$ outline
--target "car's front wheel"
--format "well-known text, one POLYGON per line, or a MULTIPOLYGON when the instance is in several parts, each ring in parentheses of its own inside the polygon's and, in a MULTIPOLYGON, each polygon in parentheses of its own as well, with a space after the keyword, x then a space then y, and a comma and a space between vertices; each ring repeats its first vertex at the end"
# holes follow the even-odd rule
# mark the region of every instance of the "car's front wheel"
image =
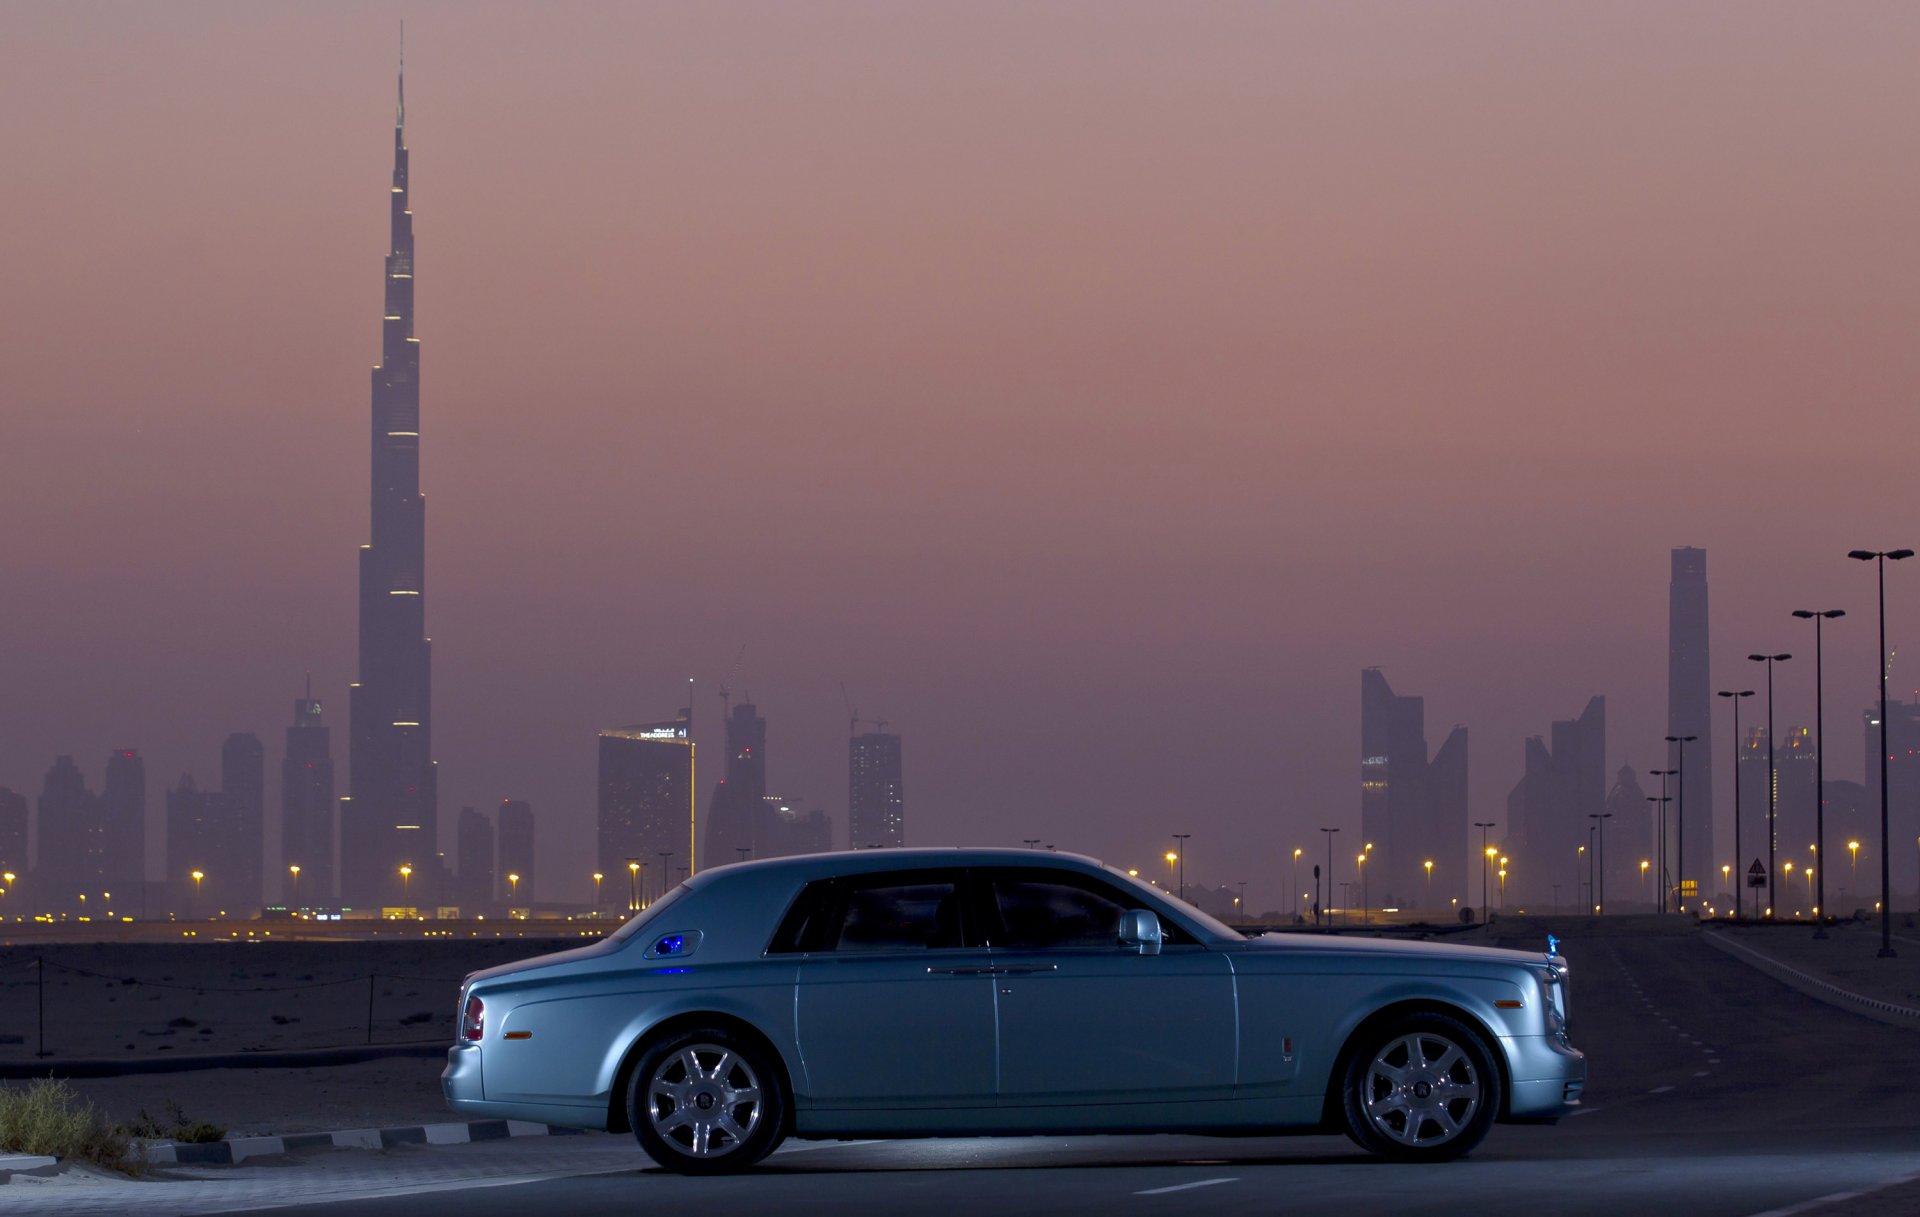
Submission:
POLYGON ((1387 1158, 1411 1161, 1440 1161, 1464 1155, 1477 1145, 1490 1128, 1500 1108, 1500 1077, 1481 1038, 1460 1020, 1437 1013, 1414 1013, 1390 1020, 1362 1035, 1349 1057, 1342 1084, 1343 1110, 1349 1136, 1362 1147, 1387 1158))
POLYGON ((644 1151, 663 1168, 684 1174, 718 1174, 744 1169, 773 1151, 783 1136, 787 1100, 779 1066, 766 1049, 729 1030, 710 1027, 689 1029, 665 1036, 645 1048, 631 1075, 627 1098, 629 1123, 644 1151))

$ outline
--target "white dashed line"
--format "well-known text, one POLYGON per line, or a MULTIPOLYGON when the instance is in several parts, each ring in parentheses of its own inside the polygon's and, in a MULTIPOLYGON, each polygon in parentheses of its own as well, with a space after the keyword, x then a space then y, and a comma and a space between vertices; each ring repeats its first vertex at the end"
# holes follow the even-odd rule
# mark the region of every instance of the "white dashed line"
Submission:
POLYGON ((1697 1079, 1709 1076, 1710 1071, 1703 1071, 1705 1070, 1696 1072, 1693 1076, 1697 1079))
POLYGON ((1672 1091, 1675 1087, 1671 1085, 1662 1086, 1654 1088, 1647 1093, 1651 1094, 1660 1094, 1672 1091))
POLYGON ((1165 1194, 1221 1184, 1229 1183, 1237 1181, 1237 1177, 1221 1177, 1159 1188, 1139 1191, 1133 1194, 1141 1196, 1148 1196, 1165 1194))

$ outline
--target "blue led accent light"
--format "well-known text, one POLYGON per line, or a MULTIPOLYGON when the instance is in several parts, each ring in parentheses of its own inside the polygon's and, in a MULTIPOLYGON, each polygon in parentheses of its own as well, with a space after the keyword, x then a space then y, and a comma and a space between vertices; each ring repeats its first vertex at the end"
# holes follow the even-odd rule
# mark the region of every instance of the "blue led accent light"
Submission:
POLYGON ((663 937, 656 943, 655 953, 660 956, 676 956, 683 953, 685 947, 684 936, 675 934, 663 937))

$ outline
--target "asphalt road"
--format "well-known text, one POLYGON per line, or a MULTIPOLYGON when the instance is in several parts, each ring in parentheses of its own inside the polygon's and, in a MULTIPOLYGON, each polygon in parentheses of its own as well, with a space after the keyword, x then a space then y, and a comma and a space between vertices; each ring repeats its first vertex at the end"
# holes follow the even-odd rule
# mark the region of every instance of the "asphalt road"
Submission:
POLYGON ((692 1211, 917 1215, 940 1213, 1425 1214, 1508 1213, 1746 1217, 1761 1213, 1884 1211, 1865 1201, 1828 1210, 1808 1203, 1920 1174, 1920 1125, 1911 1096, 1920 1073, 1920 1034, 1874 1022, 1813 1001, 1729 958, 1693 937, 1622 937, 1570 941, 1562 947, 1574 966, 1574 1041, 1589 1054, 1591 1078, 1584 1112, 1552 1128, 1497 1128, 1469 1160, 1434 1166, 1390 1165, 1366 1157, 1343 1138, 1212 1139, 1187 1137, 1061 1138, 831 1143, 793 1142, 753 1172, 733 1178, 685 1179, 653 1169, 636 1148, 611 1139, 589 1167, 564 1177, 467 1187, 450 1171, 432 1186, 396 1195, 273 1209, 329 1217, 415 1217, 428 1212, 458 1212, 464 1217, 692 1211))

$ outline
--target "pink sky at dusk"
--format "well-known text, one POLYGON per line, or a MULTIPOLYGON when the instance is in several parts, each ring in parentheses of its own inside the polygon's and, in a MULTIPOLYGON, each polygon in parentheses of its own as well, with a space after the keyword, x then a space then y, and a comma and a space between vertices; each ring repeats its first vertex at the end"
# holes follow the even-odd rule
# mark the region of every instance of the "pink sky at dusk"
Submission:
MULTIPOLYGON (((717 683, 746 643, 736 682, 770 719, 770 785, 846 819, 845 681, 860 709, 904 733, 909 842, 1014 843, 1033 836, 1133 865, 1190 831, 1188 882, 1248 883, 1256 908, 1276 905, 1290 851, 1358 818, 1358 669, 1381 664, 1399 692, 1426 696, 1430 745, 1468 724, 1475 815, 1499 819, 1528 736, 1608 695, 1610 767, 1663 759, 1668 549, 1709 550, 1717 687, 1753 685, 1747 651, 1812 649, 1791 608, 1847 608, 1828 636, 1829 776, 1859 778, 1858 712, 1873 693, 1872 576, 1844 551, 1920 544, 1914 410, 1920 341, 1920 9, 1880 4, 14 4, 0 10, 0 453, 0 783, 34 795, 55 753, 74 753, 94 784, 110 747, 146 755, 151 816, 182 769, 212 780, 227 732, 258 731, 273 767, 305 669, 328 706, 345 794, 346 684, 354 678, 355 550, 367 534, 367 368, 376 360, 397 21, 406 18, 436 721, 444 835, 461 805, 528 797, 542 821, 542 896, 587 896, 597 728, 669 716, 695 676, 703 791, 720 767, 717 683)), ((1920 570, 1890 570, 1890 642, 1920 628, 1920 570)), ((1781 724, 1811 717, 1811 663, 1781 668, 1781 724)), ((1894 663, 1895 691, 1920 687, 1920 648, 1894 663)))

